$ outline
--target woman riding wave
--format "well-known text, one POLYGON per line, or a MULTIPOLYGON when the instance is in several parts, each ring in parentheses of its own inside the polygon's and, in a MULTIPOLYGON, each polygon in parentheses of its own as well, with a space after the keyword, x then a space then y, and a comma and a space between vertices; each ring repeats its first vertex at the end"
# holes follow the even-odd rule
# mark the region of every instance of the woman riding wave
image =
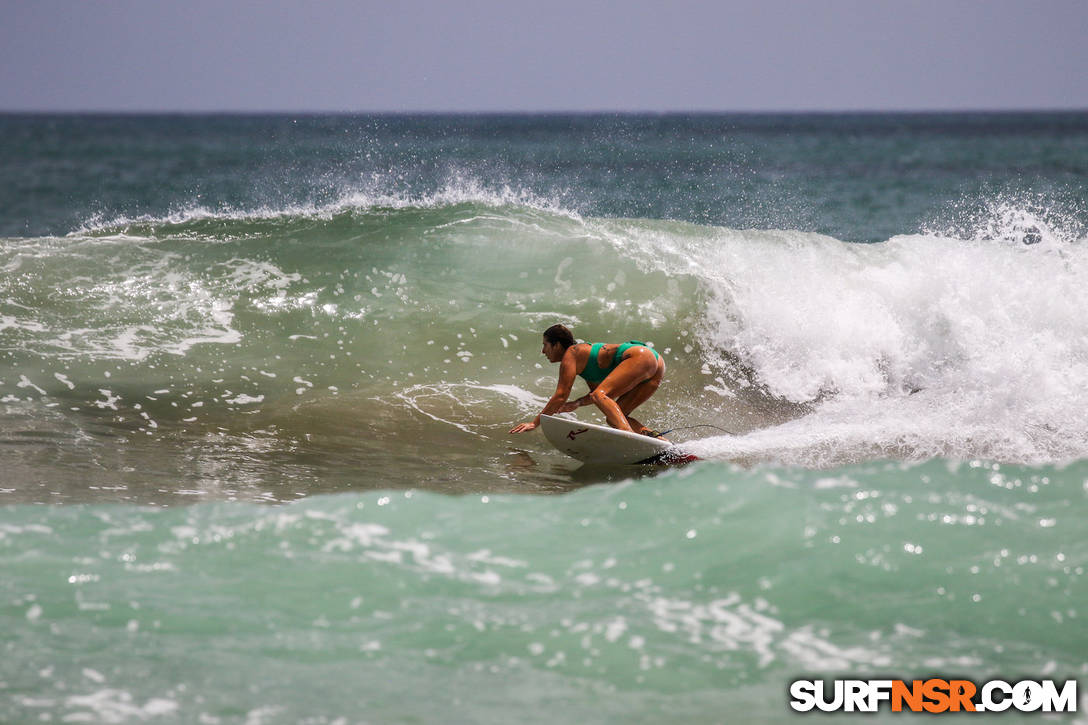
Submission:
MULTIPOLYGON (((560 363, 559 376, 556 391, 540 413, 549 415, 571 411, 591 403, 597 406, 604 414, 609 425, 617 429, 653 436, 657 434, 630 416, 631 412, 652 396, 662 382, 665 371, 665 362, 657 352, 642 342, 633 340, 622 344, 602 343, 576 343, 572 333, 567 327, 557 323, 543 333, 542 354, 552 363, 560 363), (567 403, 576 375, 583 377, 590 389, 589 394, 567 403)), ((533 421, 519 424, 509 432, 518 433, 530 431, 540 426, 539 414, 533 421)))

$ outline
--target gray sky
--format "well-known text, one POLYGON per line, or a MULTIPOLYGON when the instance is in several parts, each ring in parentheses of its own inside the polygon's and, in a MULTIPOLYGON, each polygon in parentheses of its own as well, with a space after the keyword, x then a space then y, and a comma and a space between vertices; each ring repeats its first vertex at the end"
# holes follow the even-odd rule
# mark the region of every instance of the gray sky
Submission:
POLYGON ((1088 109, 1088 0, 757 0, 737 2, 550 0, 347 1, 129 0, 110 1, 0 0, 0 110, 243 111, 618 111, 717 110, 722 111, 1088 109))

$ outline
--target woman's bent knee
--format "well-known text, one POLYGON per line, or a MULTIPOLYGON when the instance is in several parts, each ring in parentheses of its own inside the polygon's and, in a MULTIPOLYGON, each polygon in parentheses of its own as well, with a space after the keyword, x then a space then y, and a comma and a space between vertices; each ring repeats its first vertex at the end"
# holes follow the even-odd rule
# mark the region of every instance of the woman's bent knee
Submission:
POLYGON ((609 397, 606 392, 602 391, 598 386, 598 388, 589 393, 590 400, 595 404, 600 405, 604 400, 609 399, 609 397))

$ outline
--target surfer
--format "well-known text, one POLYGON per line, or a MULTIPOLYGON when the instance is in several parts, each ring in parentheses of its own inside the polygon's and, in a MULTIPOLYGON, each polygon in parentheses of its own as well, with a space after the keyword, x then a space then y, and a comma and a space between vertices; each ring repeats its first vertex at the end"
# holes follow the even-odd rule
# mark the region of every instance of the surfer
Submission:
MULTIPOLYGON (((600 343, 576 343, 571 330, 557 323, 543 333, 542 354, 552 363, 561 363, 556 391, 540 413, 549 415, 572 411, 585 405, 594 404, 603 412, 609 425, 616 429, 654 436, 658 435, 629 414, 651 397, 661 384, 665 371, 665 362, 657 352, 642 342, 633 340, 622 344, 600 343), (568 401, 577 375, 582 377, 589 386, 589 393, 573 401, 568 401)), ((533 421, 519 424, 509 432, 520 433, 534 430, 540 424, 539 414, 533 421)))

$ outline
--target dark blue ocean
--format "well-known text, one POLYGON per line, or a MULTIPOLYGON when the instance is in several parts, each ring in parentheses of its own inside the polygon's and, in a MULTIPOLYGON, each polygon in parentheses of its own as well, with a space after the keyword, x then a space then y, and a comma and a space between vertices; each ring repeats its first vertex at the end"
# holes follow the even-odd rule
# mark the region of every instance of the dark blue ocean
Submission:
MULTIPOLYGON (((324 723, 789 722, 788 682, 807 676, 1088 679, 1088 317, 1088 113, 1024 114, 168 116, 0 116, 0 722, 324 723), (509 427, 536 414, 554 389, 557 371, 540 353, 540 331, 560 321, 585 341, 647 340, 668 360, 667 380, 638 416, 703 459, 683 468, 578 466, 535 433, 512 438, 509 427)), ((592 406, 578 417, 602 423, 592 406)))

